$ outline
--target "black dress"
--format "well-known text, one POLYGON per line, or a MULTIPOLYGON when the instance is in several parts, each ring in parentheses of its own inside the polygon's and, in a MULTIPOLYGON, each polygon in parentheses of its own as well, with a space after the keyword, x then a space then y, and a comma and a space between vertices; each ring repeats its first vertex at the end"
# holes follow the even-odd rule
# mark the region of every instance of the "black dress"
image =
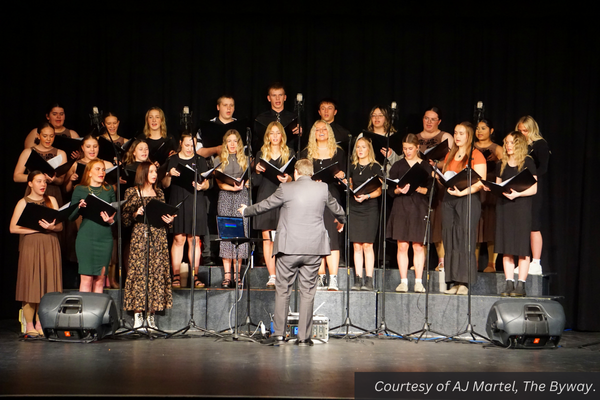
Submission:
MULTIPOLYGON (((349 241, 359 243, 374 243, 376 239, 379 219, 379 212, 378 199, 368 199, 360 203, 355 200, 351 192, 350 194, 349 223, 348 227, 349 241)), ((359 164, 351 166, 349 177, 352 178, 353 188, 357 188, 374 175, 382 176, 382 172, 381 167, 377 162, 372 165, 360 166, 359 164)))
MULTIPOLYGON (((181 234, 192 235, 193 227, 193 203, 194 195, 193 193, 174 183, 172 178, 170 189, 169 204, 176 206, 178 204, 183 201, 176 218, 173 220, 173 234, 181 234)), ((208 234, 207 221, 207 203, 204 191, 197 191, 196 227, 195 236, 202 236, 208 234)), ((193 157, 189 159, 182 159, 179 154, 175 154, 167 161, 167 171, 170 171, 172 167, 177 169, 178 164, 189 165, 192 169, 195 161, 198 169, 198 175, 208 170, 207 164, 205 158, 200 156, 193 157)))
MULTIPOLYGON (((337 227, 334 222, 335 218, 327 207, 324 212, 324 223, 330 239, 330 244, 331 250, 340 250, 341 247, 340 242, 342 235, 337 231, 337 227)), ((338 165, 345 173, 346 160, 346 156, 344 152, 340 147, 331 159, 313 159, 313 165, 314 173, 316 173, 322 169, 338 161, 338 165)), ((343 205, 341 198, 341 193, 342 191, 339 183, 328 183, 328 189, 332 196, 337 200, 340 205, 343 205)), ((308 158, 308 153, 306 149, 300 153, 299 159, 304 159, 308 158)))
POLYGON ((535 141, 529 146, 529 154, 534 160, 536 168, 538 181, 537 182, 538 186, 536 195, 532 196, 533 199, 532 212, 533 217, 531 231, 540 231, 542 227, 542 221, 543 217, 542 212, 543 200, 545 188, 545 175, 548 169, 550 153, 549 147, 547 141, 543 139, 535 141))
MULTIPOLYGON (((387 222, 386 237, 391 238, 397 241, 423 243, 426 227, 426 219, 429 199, 428 195, 424 195, 412 190, 410 194, 400 194, 398 195, 394 193, 395 188, 390 187, 388 192, 394 199, 391 212, 387 222)), ((391 169, 389 175, 390 179, 400 179, 411 167, 406 159, 402 159, 394 164, 391 169)), ((432 167, 426 162, 421 162, 421 166, 427 171, 430 177, 424 187, 431 188, 431 177, 432 167)))
MULTIPOLYGON (((495 249, 500 254, 525 257, 530 255, 530 235, 532 223, 532 212, 533 196, 521 197, 511 200, 503 196, 498 198, 496 209, 496 240, 495 249)), ((496 166, 496 173, 504 182, 519 173, 518 167, 507 166, 500 176, 501 162, 496 166)), ((536 167, 534 161, 531 157, 526 157, 524 165, 533 175, 536 175, 536 167)))
MULTIPOLYGON (((252 176, 252 182, 253 186, 258 186, 257 199, 257 203, 267 198, 275 192, 279 185, 262 175, 255 172, 252 176)), ((253 229, 258 230, 276 230, 279 217, 279 208, 271 210, 263 214, 253 217, 253 229)), ((273 159, 267 161, 280 169, 284 164, 280 156, 277 160, 273 159)), ((295 155, 294 150, 290 149, 289 159, 295 155)), ((260 151, 256 155, 257 160, 262 158, 262 152, 260 151)))

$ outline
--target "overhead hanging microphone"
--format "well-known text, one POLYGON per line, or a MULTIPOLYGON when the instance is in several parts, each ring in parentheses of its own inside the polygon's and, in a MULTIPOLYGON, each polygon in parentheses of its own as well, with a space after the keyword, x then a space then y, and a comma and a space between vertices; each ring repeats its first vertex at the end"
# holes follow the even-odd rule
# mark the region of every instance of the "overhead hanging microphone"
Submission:
POLYGON ((474 118, 475 119, 477 125, 483 118, 484 120, 484 116, 485 110, 484 105, 482 101, 478 101, 475 107, 474 118))
POLYGON ((188 106, 184 106, 183 109, 182 113, 180 115, 180 124, 184 130, 189 130, 192 122, 192 117, 193 113, 191 112, 190 111, 188 106))
POLYGON ((394 100, 391 104, 391 113, 392 111, 391 118, 391 123, 393 124, 394 121, 397 117, 397 104, 394 100))
POLYGON ((89 115, 90 119, 90 125, 95 126, 99 135, 101 132, 101 113, 98 108, 97 106, 94 106, 92 110, 92 114, 89 115))

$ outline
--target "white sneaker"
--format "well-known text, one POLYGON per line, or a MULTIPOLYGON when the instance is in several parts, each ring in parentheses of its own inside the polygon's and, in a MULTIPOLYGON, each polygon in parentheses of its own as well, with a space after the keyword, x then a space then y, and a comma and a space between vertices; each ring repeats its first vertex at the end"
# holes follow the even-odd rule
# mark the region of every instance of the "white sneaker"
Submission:
POLYGON ((142 313, 134 313, 134 324, 133 329, 137 329, 142 327, 143 323, 143 318, 142 313))
POLYGON ((267 283, 266 286, 269 289, 274 289, 275 287, 275 282, 276 276, 274 275, 270 275, 267 283))
POLYGON ((339 291, 337 279, 337 275, 330 275, 329 284, 328 288, 326 289, 329 291, 339 291))
POLYGON ((401 283, 396 287, 395 291, 398 292, 404 293, 408 292, 408 287, 407 283, 401 283))
POLYGON ((426 291, 424 285, 422 283, 416 282, 414 288, 414 292, 417 293, 425 293, 426 291))
POLYGON ((325 275, 318 275, 317 286, 317 290, 320 291, 324 290, 326 289, 325 284, 325 275))
POLYGON ((158 330, 158 329, 155 323, 155 318, 154 314, 148 314, 147 319, 148 325, 150 329, 153 329, 158 330))
MULTIPOLYGON (((528 274, 531 275, 542 275, 542 267, 540 263, 538 262, 531 262, 530 265, 528 274)), ((518 274, 518 272, 515 272, 515 274, 518 274)))

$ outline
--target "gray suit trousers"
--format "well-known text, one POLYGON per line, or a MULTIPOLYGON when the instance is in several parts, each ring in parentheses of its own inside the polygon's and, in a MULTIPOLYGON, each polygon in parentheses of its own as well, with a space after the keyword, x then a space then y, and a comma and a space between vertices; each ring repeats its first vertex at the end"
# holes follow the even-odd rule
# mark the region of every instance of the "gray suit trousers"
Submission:
POLYGON ((321 263, 322 256, 318 255, 288 255, 279 253, 276 258, 276 290, 274 324, 274 334, 284 336, 287 322, 287 317, 289 308, 290 298, 295 280, 298 279, 298 288, 300 293, 299 314, 298 340, 310 339, 312 336, 314 297, 317 289, 318 270, 321 263))

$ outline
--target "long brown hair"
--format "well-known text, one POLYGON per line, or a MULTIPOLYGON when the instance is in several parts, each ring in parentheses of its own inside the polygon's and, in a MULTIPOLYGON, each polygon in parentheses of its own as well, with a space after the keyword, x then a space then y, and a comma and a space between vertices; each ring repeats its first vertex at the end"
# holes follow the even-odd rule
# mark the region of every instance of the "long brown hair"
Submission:
MULTIPOLYGON (((470 150, 474 134, 474 128, 472 124, 468 121, 463 121, 455 126, 464 126, 467 133, 467 141, 465 147, 470 150)), ((454 144, 447 157, 447 161, 444 165, 443 170, 444 174, 448 170, 448 166, 455 156, 460 147, 454 144)), ((466 167, 468 160, 468 155, 461 160, 461 165, 462 163, 461 169, 464 169, 466 167)))
MULTIPOLYGON (((148 183, 149 183, 148 179, 150 167, 155 164, 148 161, 144 161, 139 164, 137 168, 134 182, 136 186, 143 187, 148 183)), ((152 186, 153 189, 156 190, 156 181, 152 186)))
MULTIPOLYGON (((27 182, 28 184, 34 180, 36 176, 40 175, 44 175, 44 173, 38 170, 34 170, 29 173, 27 178, 27 182)), ((44 191, 43 198, 45 206, 49 208, 53 208, 52 202, 51 201, 48 195, 44 191)), ((46 184, 48 185, 47 181, 46 184)))

